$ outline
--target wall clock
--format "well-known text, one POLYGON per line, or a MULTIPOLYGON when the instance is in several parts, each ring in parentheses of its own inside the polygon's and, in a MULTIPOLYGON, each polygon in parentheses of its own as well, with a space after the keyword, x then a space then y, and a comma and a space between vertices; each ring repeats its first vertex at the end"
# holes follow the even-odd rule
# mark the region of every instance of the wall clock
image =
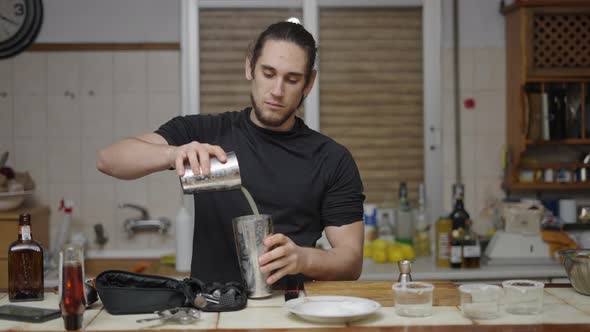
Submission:
POLYGON ((21 52, 33 42, 38 35, 43 19, 43 7, 42 0, 0 0, 0 59, 13 56, 21 52))

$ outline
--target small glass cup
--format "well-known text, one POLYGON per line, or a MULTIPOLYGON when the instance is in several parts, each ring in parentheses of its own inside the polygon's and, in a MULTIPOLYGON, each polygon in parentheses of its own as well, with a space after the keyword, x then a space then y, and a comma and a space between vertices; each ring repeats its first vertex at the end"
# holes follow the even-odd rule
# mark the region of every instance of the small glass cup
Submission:
POLYGON ((538 281, 524 280, 509 280, 502 283, 505 293, 505 311, 514 314, 529 315, 541 313, 543 305, 543 301, 544 283, 538 281))
POLYGON ((459 286, 460 295, 461 311, 466 317, 476 319, 491 319, 499 316, 499 304, 502 293, 502 290, 499 286, 479 283, 480 284, 467 284, 459 286))
POLYGON ((401 282, 393 284, 395 307, 396 313, 401 316, 414 317, 423 317, 432 315, 433 292, 434 287, 432 284, 421 282, 401 282))

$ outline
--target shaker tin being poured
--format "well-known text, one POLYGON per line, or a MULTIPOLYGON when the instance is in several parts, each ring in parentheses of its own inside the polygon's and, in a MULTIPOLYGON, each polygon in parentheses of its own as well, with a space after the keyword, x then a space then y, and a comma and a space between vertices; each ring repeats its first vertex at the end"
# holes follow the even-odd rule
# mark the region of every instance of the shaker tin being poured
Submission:
POLYGON ((235 152, 226 152, 227 160, 224 164, 212 156, 210 160, 210 174, 208 175, 199 174, 195 175, 190 166, 186 166, 184 175, 180 177, 181 184, 184 194, 192 194, 200 192, 215 191, 220 191, 236 189, 240 189, 241 183, 240 171, 238 161, 235 152))

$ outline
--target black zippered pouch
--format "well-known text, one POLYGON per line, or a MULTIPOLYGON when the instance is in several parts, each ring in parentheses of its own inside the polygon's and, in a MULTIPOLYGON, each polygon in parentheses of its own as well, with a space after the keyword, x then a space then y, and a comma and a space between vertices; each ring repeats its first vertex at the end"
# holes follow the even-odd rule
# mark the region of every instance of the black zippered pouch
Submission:
POLYGON ((129 314, 151 313, 176 307, 194 307, 200 310, 214 312, 242 310, 246 305, 247 297, 244 285, 239 282, 215 283, 205 283, 196 278, 188 278, 181 280, 155 275, 148 275, 116 270, 108 270, 99 274, 95 280, 96 290, 107 312, 114 315, 129 314))

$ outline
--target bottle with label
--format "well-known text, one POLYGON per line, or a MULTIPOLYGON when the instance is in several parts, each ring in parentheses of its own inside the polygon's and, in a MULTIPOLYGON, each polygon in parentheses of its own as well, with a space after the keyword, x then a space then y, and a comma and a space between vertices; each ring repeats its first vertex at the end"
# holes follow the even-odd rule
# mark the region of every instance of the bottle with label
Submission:
POLYGON ((464 268, 480 268, 480 261, 481 251, 480 246, 477 235, 473 230, 471 218, 466 221, 466 227, 465 232, 463 236, 463 264, 462 262, 464 268))
POLYGON ((452 228, 452 220, 446 217, 442 218, 442 216, 436 223, 435 237, 436 245, 436 265, 440 267, 450 267, 450 239, 452 228))
POLYGON ((31 218, 30 214, 21 214, 19 217, 19 228, 18 239, 9 246, 8 253, 8 289, 10 302, 31 301, 42 301, 44 298, 44 281, 43 258, 43 248, 37 241, 33 240, 31 226, 31 218))
POLYGON ((399 207, 396 214, 397 214, 396 220, 397 226, 397 234, 396 238, 398 242, 412 244, 414 230, 413 213, 408 201, 408 193, 407 186, 405 182, 401 182, 399 190, 399 207))
POLYGON ((377 227, 377 208, 375 204, 370 204, 366 203, 363 205, 364 213, 364 226, 365 230, 364 235, 365 238, 363 243, 368 244, 374 240, 378 238, 377 227))
POLYGON ((463 236, 466 225, 466 221, 470 219, 470 217, 464 207, 464 186, 461 184, 455 184, 453 187, 453 194, 455 201, 454 208, 450 215, 450 218, 452 222, 451 243, 451 249, 450 264, 452 268, 460 268, 462 265, 462 248, 463 236))
POLYGON ((430 230, 431 226, 429 220, 426 210, 425 201, 425 188, 423 183, 420 183, 419 188, 419 205, 415 212, 415 219, 416 229, 414 233, 413 243, 415 250, 417 256, 430 256, 431 252, 431 247, 430 230))
POLYGON ((462 253, 463 229, 461 228, 451 230, 450 247, 450 268, 461 268, 463 261, 462 253))

